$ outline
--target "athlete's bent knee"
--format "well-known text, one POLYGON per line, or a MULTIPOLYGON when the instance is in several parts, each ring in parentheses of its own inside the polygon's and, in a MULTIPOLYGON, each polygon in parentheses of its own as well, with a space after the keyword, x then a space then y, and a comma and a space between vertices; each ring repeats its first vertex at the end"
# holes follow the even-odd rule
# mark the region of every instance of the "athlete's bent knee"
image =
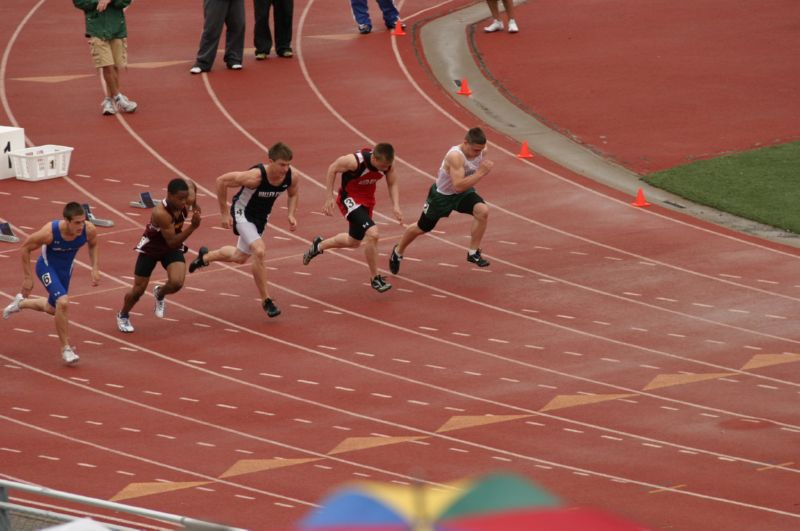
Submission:
POLYGON ((430 232, 436 225, 437 220, 432 220, 422 214, 417 223, 417 227, 424 233, 430 232))
POLYGON ((175 293, 179 291, 183 288, 184 284, 183 282, 169 282, 164 288, 168 287, 171 289, 171 293, 175 293))
POLYGON ((378 240, 379 238, 379 230, 377 226, 371 226, 366 232, 364 238, 364 240, 369 240, 373 242, 378 240))
POLYGON ((473 216, 477 219, 483 221, 487 220, 489 215, 489 207, 484 203, 477 203, 473 209, 473 216))

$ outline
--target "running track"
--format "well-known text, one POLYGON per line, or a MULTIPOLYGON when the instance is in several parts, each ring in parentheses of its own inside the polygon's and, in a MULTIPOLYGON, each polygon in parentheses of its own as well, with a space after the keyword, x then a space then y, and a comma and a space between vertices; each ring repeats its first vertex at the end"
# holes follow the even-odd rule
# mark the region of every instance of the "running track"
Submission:
MULTIPOLYGON (((322 216, 324 170, 336 156, 383 139, 396 144, 405 221, 413 222, 441 157, 474 122, 448 92, 433 84, 415 40, 425 21, 471 2, 407 0, 402 6, 410 31, 408 37, 354 36, 350 13, 324 0, 296 1, 296 59, 256 63, 249 56, 241 73, 217 67, 209 76, 188 76, 201 24, 197 2, 136 2, 129 12, 131 67, 123 79, 124 90, 141 105, 134 116, 100 117, 100 80, 89 71, 80 15, 68 2, 4 0, 0 18, 3 122, 22 124, 31 143, 75 146, 70 177, 41 183, 0 182, 0 213, 22 237, 57 215, 67 200, 89 201, 98 217, 115 220, 114 228, 100 229, 103 284, 92 289, 83 253, 72 283, 72 335, 82 359, 78 369, 61 366, 50 319, 26 312, 0 324, 0 473, 8 478, 255 529, 285 528, 298 520, 330 489, 352 479, 437 483, 501 468, 521 472, 572 503, 600 506, 656 529, 786 529, 798 526, 800 420, 798 252, 679 217, 659 208, 635 209, 626 196, 575 178, 551 163, 519 161, 516 144, 489 130, 495 169, 479 188, 493 208, 484 251, 493 266, 481 271, 463 261, 470 220, 454 217, 412 247, 392 290, 381 295, 368 288, 361 252, 330 252, 303 268, 300 257, 312 236, 342 231, 343 221, 322 216), (231 234, 218 228, 211 188, 216 175, 261 161, 266 147, 279 139, 295 149, 294 171, 302 178, 298 232, 287 232, 282 199, 267 232, 271 289, 284 314, 269 321, 258 308, 248 267, 211 267, 189 276, 186 289, 169 300, 167 322, 154 319, 149 293, 134 310, 134 335, 117 333, 113 316, 131 279, 133 252, 148 212, 127 207, 144 189, 160 197, 169 178, 188 175, 201 185, 205 219, 189 246, 231 244, 231 234)), ((19 289, 18 247, 6 244, 0 250, 0 294, 5 302, 19 289)), ((391 221, 385 188, 378 197, 383 259, 403 228, 391 221)))

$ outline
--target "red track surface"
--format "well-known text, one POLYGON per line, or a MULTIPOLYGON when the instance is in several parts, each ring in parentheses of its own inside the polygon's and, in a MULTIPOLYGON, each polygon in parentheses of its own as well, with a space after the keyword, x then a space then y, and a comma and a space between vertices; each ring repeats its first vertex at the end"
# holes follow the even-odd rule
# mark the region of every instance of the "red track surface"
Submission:
MULTIPOLYGON (((72 337, 83 360, 75 370, 61 366, 50 318, 27 311, 0 325, 0 474, 51 487, 255 529, 275 529, 293 524, 330 489, 352 479, 438 483, 499 468, 521 472, 574 504, 597 505, 657 529, 788 529, 798 526, 800 420, 798 251, 753 240, 658 209, 636 209, 617 193, 578 180, 545 160, 546 168, 514 158, 517 146, 490 130, 494 172, 479 188, 493 207, 485 251, 493 266, 481 271, 464 262, 469 219, 454 216, 412 247, 391 292, 379 294, 368 288, 361 252, 330 252, 303 268, 300 257, 313 235, 343 231, 343 220, 321 216, 324 172, 333 157, 383 139, 396 144, 405 218, 412 222, 441 158, 474 122, 426 73, 413 34, 399 39, 380 32, 357 38, 348 10, 324 0, 296 1, 296 59, 247 60, 241 73, 219 68, 202 78, 188 75, 202 20, 197 2, 136 2, 129 12, 131 65, 123 89, 141 105, 137 114, 112 118, 99 116, 100 84, 88 65, 80 14, 66 2, 5 0, 1 9, 3 123, 20 123, 32 143, 75 146, 70 177, 41 183, 0 182, 0 213, 23 236, 58 215, 65 200, 89 201, 97 217, 115 220, 115 228, 100 229, 103 285, 92 289, 86 269, 77 267, 72 286, 72 337), (148 212, 127 207, 145 189, 159 196, 172 176, 189 175, 203 187, 206 218, 189 246, 231 244, 232 235, 218 228, 211 188, 216 175, 263 160, 264 147, 279 139, 294 147, 294 169, 302 178, 298 233, 289 233, 279 208, 266 234, 273 295, 285 313, 269 321, 258 308, 249 268, 211 267, 188 277, 186 288, 168 301, 168 321, 154 318, 149 294, 135 309, 133 336, 117 333, 113 316, 131 279, 135 245, 148 212), (442 108, 437 110, 417 92, 409 77, 442 108)), ((3 244, 0 255, 3 301, 19 290, 18 246, 3 244)), ((411 27, 469 2, 456 0, 427 11, 428 1, 408 0, 402 9, 411 27)), ((389 221, 385 191, 379 197, 383 257, 402 229, 389 221)))
POLYGON ((792 51, 800 48, 796 21, 800 18, 800 3, 793 0, 695 1, 651 0, 647 2, 576 0, 544 0, 523 4, 515 14, 523 31, 517 34, 476 32, 475 44, 490 73, 520 106, 567 135, 636 172, 648 173, 697 160, 800 139, 796 116, 800 116, 800 77, 792 51))

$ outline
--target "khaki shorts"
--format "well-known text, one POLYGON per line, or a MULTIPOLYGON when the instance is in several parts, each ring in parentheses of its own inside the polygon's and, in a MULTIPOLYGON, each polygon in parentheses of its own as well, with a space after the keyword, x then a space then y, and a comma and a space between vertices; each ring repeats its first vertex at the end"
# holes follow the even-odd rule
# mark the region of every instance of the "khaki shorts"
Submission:
POLYGON ((88 41, 92 58, 95 65, 98 68, 115 65, 119 68, 127 67, 127 39, 113 39, 109 41, 104 40, 97 37, 90 37, 88 41))

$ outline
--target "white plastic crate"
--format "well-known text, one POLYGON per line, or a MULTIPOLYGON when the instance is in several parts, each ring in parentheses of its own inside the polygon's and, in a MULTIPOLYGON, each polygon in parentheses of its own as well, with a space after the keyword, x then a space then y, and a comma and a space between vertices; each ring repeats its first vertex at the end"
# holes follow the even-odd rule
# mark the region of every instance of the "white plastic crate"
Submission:
POLYGON ((72 147, 53 145, 44 145, 8 152, 10 157, 17 179, 28 181, 36 181, 66 176, 68 173, 72 147))

